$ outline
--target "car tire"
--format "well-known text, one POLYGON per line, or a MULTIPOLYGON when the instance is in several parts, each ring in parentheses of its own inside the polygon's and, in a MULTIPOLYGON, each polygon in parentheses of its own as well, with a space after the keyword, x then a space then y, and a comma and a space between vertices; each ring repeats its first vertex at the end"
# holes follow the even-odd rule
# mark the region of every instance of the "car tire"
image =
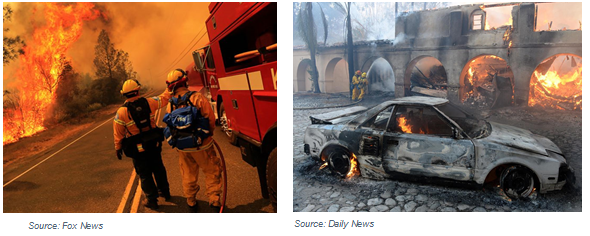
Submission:
POLYGON ((266 168, 266 175, 267 187, 270 199, 273 204, 277 204, 277 148, 274 148, 272 152, 270 154, 267 161, 266 168))
POLYGON ((516 200, 525 198, 529 196, 533 193, 535 186, 535 177, 533 173, 528 169, 524 167, 519 165, 514 165, 516 166, 511 166, 503 170, 500 179, 500 187, 509 198, 516 200))
POLYGON ((332 149, 328 155, 327 161, 329 166, 332 171, 336 173, 339 177, 345 178, 350 170, 351 166, 351 160, 350 162, 351 156, 350 151, 342 147, 337 147, 333 149, 332 149))

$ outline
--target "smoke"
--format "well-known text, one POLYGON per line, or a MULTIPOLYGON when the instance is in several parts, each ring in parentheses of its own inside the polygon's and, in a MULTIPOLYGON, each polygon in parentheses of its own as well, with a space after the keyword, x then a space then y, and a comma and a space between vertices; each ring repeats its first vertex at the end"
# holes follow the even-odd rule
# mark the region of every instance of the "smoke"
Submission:
POLYGON ((549 25, 551 22, 551 30, 561 30, 564 28, 568 30, 577 30, 581 28, 582 16, 582 2, 560 2, 558 3, 543 3, 537 4, 538 8, 537 21, 537 30, 549 30, 549 25))
POLYGON ((383 58, 379 58, 373 62, 367 73, 367 77, 369 81, 371 91, 381 91, 390 92, 395 91, 395 76, 392 68, 388 62, 383 58))
MULTIPOLYGON (((127 52, 141 83, 158 87, 163 87, 166 74, 171 70, 178 68, 185 69, 192 62, 191 51, 205 45, 209 42, 204 23, 209 16, 208 3, 193 3, 189 2, 171 3, 144 3, 140 2, 126 3, 108 2, 110 3, 96 3, 96 8, 102 11, 104 18, 85 22, 82 36, 75 42, 67 53, 67 57, 71 59, 74 69, 81 74, 88 73, 94 77, 94 51, 100 31, 104 29, 108 32, 111 40, 116 48, 127 52)), ((10 28, 10 34, 21 36, 26 42, 31 40, 35 27, 41 27, 44 23, 44 13, 42 4, 32 3, 9 3, 13 10, 12 21, 3 25, 10 28)), ((16 81, 15 72, 18 67, 17 59, 4 67, 3 73, 4 79, 4 89, 11 88, 11 82, 16 81)))

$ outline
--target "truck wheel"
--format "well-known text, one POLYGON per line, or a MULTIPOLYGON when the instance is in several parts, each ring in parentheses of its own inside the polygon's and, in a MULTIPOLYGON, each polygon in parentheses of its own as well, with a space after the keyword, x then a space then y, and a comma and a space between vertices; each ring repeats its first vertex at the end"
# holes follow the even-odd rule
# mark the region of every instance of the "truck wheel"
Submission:
POLYGON ((268 158, 266 168, 266 177, 267 185, 269 196, 270 199, 273 204, 276 204, 277 200, 277 148, 274 148, 268 158))
POLYGON ((230 137, 230 141, 232 137, 232 133, 230 129, 229 128, 227 117, 223 103, 224 102, 221 102, 218 116, 219 118, 219 123, 224 134, 226 134, 229 139, 230 137))
POLYGON ((534 174, 532 174, 530 170, 522 166, 517 165, 515 166, 511 166, 505 169, 502 173, 500 178, 500 182, 501 188, 508 197, 515 200, 525 198, 529 196, 534 190, 535 183, 534 174))

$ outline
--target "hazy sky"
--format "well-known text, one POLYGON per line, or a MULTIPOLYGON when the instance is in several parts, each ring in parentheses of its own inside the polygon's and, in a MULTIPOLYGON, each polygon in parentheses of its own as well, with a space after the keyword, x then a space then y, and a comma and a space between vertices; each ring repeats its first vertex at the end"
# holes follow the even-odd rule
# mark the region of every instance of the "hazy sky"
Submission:
MULTIPOLYGON (((100 31, 105 28, 116 48, 128 52, 134 68, 143 84, 158 83, 164 83, 165 75, 170 70, 176 68, 185 69, 192 60, 191 53, 185 54, 188 50, 187 46, 195 45, 192 49, 198 48, 207 44, 209 40, 204 28, 206 20, 209 16, 208 3, 192 3, 188 2, 174 3, 96 3, 96 7, 107 17, 85 22, 82 34, 78 41, 72 45, 67 54, 77 72, 94 74, 93 68, 94 50, 100 31), (170 65, 180 54, 185 56, 174 66, 170 65), (200 37, 200 42, 195 44, 200 37)), ((42 4, 32 3, 3 3, 10 5, 14 11, 11 22, 4 23, 4 27, 10 27, 10 35, 20 35, 26 42, 33 39, 34 25, 42 27, 44 23, 44 13, 42 4)), ((5 90, 15 79, 14 72, 19 65, 18 60, 13 60, 3 71, 5 90)))

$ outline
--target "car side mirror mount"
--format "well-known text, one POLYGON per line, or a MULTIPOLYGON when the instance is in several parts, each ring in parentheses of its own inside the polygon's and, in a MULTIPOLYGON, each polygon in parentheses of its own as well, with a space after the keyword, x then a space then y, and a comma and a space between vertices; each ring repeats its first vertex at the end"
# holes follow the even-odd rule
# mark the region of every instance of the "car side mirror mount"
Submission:
POLYGON ((461 136, 458 129, 456 127, 452 127, 452 135, 454 139, 461 139, 461 136))

